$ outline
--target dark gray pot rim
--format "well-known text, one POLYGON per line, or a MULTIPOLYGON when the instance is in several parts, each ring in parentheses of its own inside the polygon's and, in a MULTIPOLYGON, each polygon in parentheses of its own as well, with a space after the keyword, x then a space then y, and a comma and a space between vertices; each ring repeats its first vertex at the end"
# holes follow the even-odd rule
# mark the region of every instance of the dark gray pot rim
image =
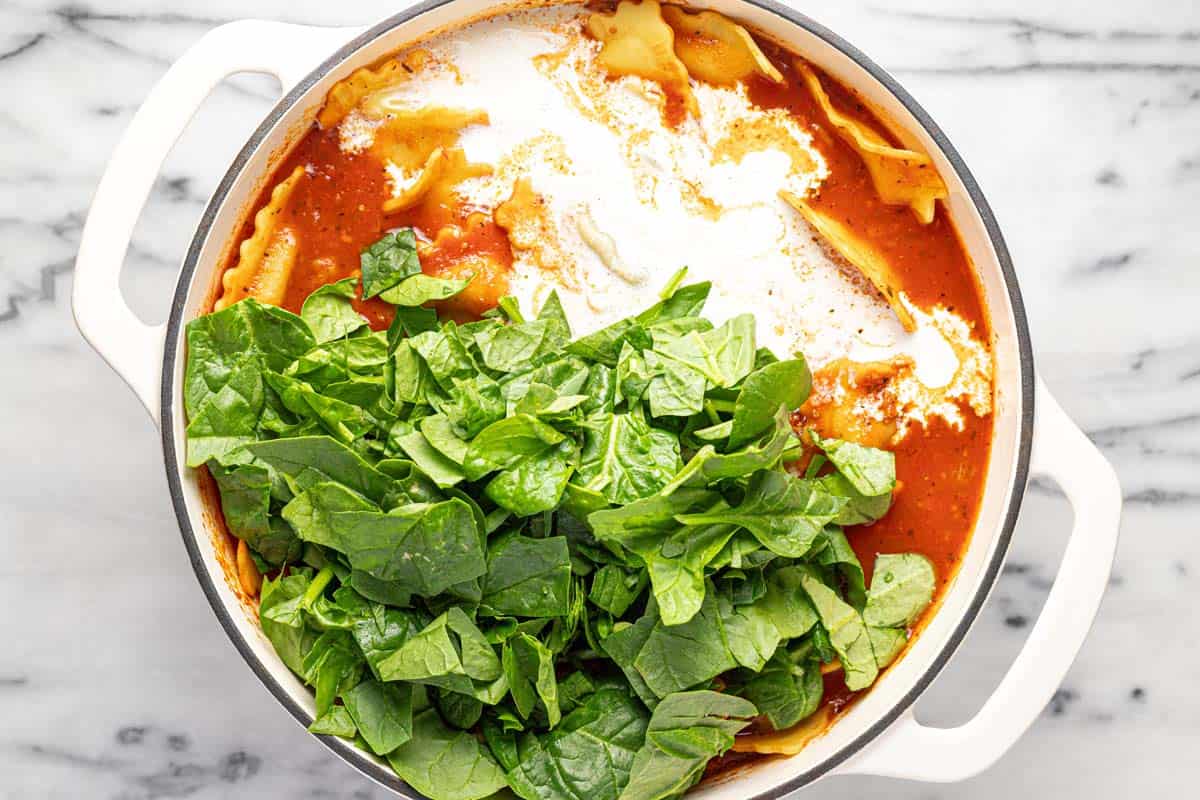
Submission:
MULTIPOLYGON (((981 217, 1003 273, 1017 332, 1021 380, 1020 388, 1022 407, 1015 478, 996 546, 975 596, 944 647, 916 682, 884 716, 841 750, 790 780, 746 800, 778 800, 816 780, 863 749, 916 701, 949 661, 976 618, 998 576, 1009 547, 1028 478, 1034 419, 1034 368, 1027 320, 1011 258, 994 216, 978 184, 944 133, 897 80, 850 43, 805 15, 772 0, 744 0, 777 15, 815 35, 850 58, 884 86, 907 108, 949 160, 981 217)), ((204 243, 218 212, 235 180, 275 124, 304 93, 330 70, 365 44, 417 16, 456 0, 427 0, 383 20, 339 49, 282 98, 273 108, 235 158, 206 207, 183 264, 168 319, 161 389, 161 432, 166 473, 170 494, 191 564, 213 610, 232 643, 263 684, 299 723, 306 727, 313 721, 311 715, 293 700, 263 662, 259 660, 233 620, 205 566, 182 492, 181 467, 175 445, 173 376, 186 299, 204 243)), ((422 800, 421 796, 394 774, 345 740, 329 735, 317 735, 323 744, 366 776, 410 800, 422 800)))

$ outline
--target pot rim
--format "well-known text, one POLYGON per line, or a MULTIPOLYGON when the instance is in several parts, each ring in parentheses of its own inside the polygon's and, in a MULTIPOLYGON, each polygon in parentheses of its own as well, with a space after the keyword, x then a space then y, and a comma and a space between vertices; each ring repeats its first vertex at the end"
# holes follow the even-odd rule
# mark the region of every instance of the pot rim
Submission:
MULTIPOLYGON (((1005 561, 1028 480, 1034 424, 1034 365, 1027 319, 1012 260, 992 210, 976 180, 944 132, 892 75, 845 39, 799 11, 774 0, 740 0, 770 12, 817 37, 851 59, 896 98, 928 134, 956 172, 972 204, 981 219, 1002 274, 1016 332, 1021 408, 1013 481, 991 559, 985 567, 975 594, 941 650, 907 691, 882 717, 835 753, 796 776, 746 800, 778 800, 820 778, 865 748, 915 703, 954 655, 985 603, 1005 561)), ((190 563, 216 617, 239 654, 276 700, 306 729, 313 717, 289 695, 267 665, 260 660, 235 622, 205 564, 184 498, 174 427, 176 344, 183 327, 187 296, 206 240, 233 184, 278 121, 313 85, 360 48, 412 19, 458 0, 424 0, 375 24, 332 53, 276 103, 237 154, 205 208, 182 265, 168 317, 161 384, 161 433, 168 488, 190 563)), ((387 767, 374 760, 350 742, 331 735, 313 734, 320 742, 368 778, 408 799, 418 800, 419 794, 387 767)))

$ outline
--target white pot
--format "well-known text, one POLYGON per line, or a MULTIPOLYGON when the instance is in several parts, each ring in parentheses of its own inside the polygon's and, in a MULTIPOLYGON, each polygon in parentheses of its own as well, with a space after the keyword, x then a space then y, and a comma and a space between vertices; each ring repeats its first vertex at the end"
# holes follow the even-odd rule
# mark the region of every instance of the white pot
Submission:
MULTIPOLYGON (((918 135, 950 188, 949 207, 983 286, 993 325, 996 382, 994 437, 986 489, 975 531, 959 572, 927 627, 902 659, 823 736, 798 755, 759 764, 697 788, 689 797, 717 800, 779 798, 829 774, 875 774, 929 781, 957 781, 982 771, 1002 755, 1042 711, 1076 655, 1097 612, 1115 554, 1121 493, 1111 467, 1035 378, 1028 330, 1013 268, 998 227, 978 186, 940 129, 894 79, 854 47, 807 17, 769 0, 711 0, 703 4, 745 21, 812 61, 918 135), (1075 522, 1056 581, 1025 645, 997 689, 974 718, 958 728, 934 729, 917 723, 910 708, 950 658, 980 610, 1001 569, 1028 477, 1032 474, 1051 478, 1063 488, 1075 511, 1075 522)), ((185 417, 181 397, 185 324, 209 308, 232 237, 274 164, 309 127, 331 83, 424 35, 493 12, 497 5, 483 0, 427 0, 366 29, 309 27, 260 21, 238 21, 212 30, 174 64, 151 92, 120 141, 99 186, 82 235, 73 292, 75 320, 86 339, 131 386, 161 428, 166 472, 182 534, 200 583, 235 646, 268 689, 302 725, 312 721, 314 697, 282 663, 234 589, 214 547, 212 519, 193 472, 183 465, 185 417), (203 99, 225 77, 244 70, 276 74, 286 91, 234 160, 208 205, 185 258, 166 325, 145 325, 128 309, 117 282, 134 225, 165 156, 203 99)), ((417 796, 385 764, 343 740, 326 736, 321 741, 363 773, 407 798, 417 796)))

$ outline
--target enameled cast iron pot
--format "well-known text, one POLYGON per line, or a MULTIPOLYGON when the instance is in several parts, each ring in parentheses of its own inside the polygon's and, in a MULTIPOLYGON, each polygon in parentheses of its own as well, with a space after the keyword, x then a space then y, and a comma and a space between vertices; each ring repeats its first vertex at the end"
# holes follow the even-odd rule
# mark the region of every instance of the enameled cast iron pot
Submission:
MULTIPOLYGON (((1120 490, 1111 467, 1036 379, 1021 298, 1008 252, 982 192, 943 133, 897 81, 850 44, 812 20, 772 0, 706 0, 701 4, 746 22, 813 61, 919 136, 950 188, 949 206, 984 288, 993 323, 996 370, 995 431, 986 490, 975 531, 959 573, 930 622, 905 656, 827 732, 794 757, 772 760, 695 790, 691 796, 708 800, 778 799, 827 774, 874 774, 929 781, 956 781, 980 772, 1001 756, 1044 708, 1080 648, 1098 608, 1111 569, 1120 515, 1120 490), (974 718, 955 729, 930 728, 915 721, 911 707, 955 652, 1000 573, 1029 474, 1045 476, 1060 484, 1075 510, 1074 525, 1056 581, 1026 643, 997 689, 974 718)), ((313 720, 313 695, 284 666, 235 591, 214 547, 212 519, 194 473, 183 465, 185 416, 181 397, 186 323, 210 308, 226 249, 274 164, 309 127, 331 83, 420 37, 491 13, 499 4, 485 0, 425 0, 367 29, 321 28, 257 21, 234 22, 212 30, 170 68, 135 115, 100 182, 80 243, 73 294, 74 315, 83 335, 133 389, 159 425, 171 498, 194 569, 213 609, 238 651, 281 704, 304 726, 313 720), (211 88, 231 74, 245 71, 267 72, 279 77, 285 92, 231 164, 208 205, 185 258, 166 324, 146 326, 127 308, 117 282, 133 228, 165 156, 211 88)), ((321 741, 363 773, 405 797, 417 796, 385 764, 343 740, 326 736, 321 741)))

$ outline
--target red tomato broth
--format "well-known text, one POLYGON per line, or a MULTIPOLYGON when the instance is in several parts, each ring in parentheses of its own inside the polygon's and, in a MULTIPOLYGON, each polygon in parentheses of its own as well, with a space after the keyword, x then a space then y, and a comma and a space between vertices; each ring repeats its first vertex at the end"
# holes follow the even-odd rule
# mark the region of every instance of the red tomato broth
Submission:
MULTIPOLYGON (((388 215, 381 210, 390 190, 384 165, 368 152, 353 154, 341 151, 337 130, 323 130, 314 124, 264 185, 238 235, 241 242, 253 232, 253 212, 267 204, 273 186, 301 164, 307 168, 280 220, 298 230, 299 250, 283 306, 298 314, 307 295, 324 284, 359 273, 360 252, 393 228, 413 227, 422 243, 422 270, 431 275, 460 278, 478 256, 488 259, 491 271, 463 301, 445 303, 442 313, 459 320, 474 319, 506 293, 513 258, 507 235, 491 218, 491 210, 469 207, 451 192, 438 192, 412 209, 388 215)), ((757 76, 749 81, 749 98, 762 109, 783 108, 799 120, 826 161, 831 172, 810 200, 817 208, 851 227, 884 255, 900 277, 902 290, 922 309, 941 304, 973 325, 976 338, 990 342, 990 327, 978 280, 945 205, 939 202, 933 222, 923 226, 908 207, 884 204, 877 196, 868 171, 857 153, 837 135, 791 65, 792 55, 777 46, 759 43, 786 80, 779 86, 757 76)), ((979 416, 964 406, 962 431, 937 418, 913 429, 893 447, 899 487, 888 515, 874 524, 847 528, 847 537, 861 560, 868 582, 878 553, 917 552, 931 559, 939 580, 932 608, 913 627, 920 629, 953 579, 968 544, 984 489, 992 435, 992 416, 979 416)), ((893 138, 854 94, 818 70, 825 90, 838 110, 893 138)), ((824 675, 825 703, 834 722, 860 695, 847 689, 839 671, 824 675)), ((707 765, 706 781, 774 756, 731 752, 707 765)), ((375 330, 386 328, 394 315, 393 306, 377 299, 354 303, 375 330)), ((238 260, 235 246, 224 268, 231 268, 238 260)), ((228 544, 237 543, 220 525, 228 544)))

